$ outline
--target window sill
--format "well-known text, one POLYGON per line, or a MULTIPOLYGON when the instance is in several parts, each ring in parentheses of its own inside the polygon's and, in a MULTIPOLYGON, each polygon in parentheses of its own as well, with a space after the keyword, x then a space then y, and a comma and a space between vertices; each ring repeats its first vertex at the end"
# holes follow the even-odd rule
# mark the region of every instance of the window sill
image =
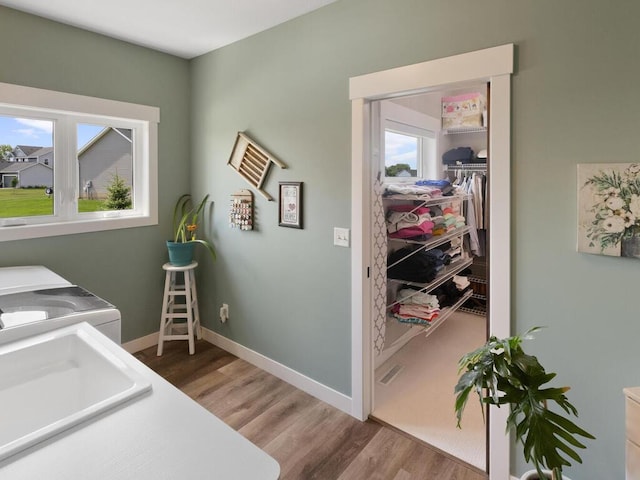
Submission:
POLYGON ((158 225, 157 214, 155 215, 128 217, 119 217, 111 218, 107 216, 100 218, 94 218, 85 220, 69 221, 61 223, 55 223, 32 225, 21 225, 9 224, 5 226, 0 226, 0 242, 65 235, 79 234, 128 228, 158 225))

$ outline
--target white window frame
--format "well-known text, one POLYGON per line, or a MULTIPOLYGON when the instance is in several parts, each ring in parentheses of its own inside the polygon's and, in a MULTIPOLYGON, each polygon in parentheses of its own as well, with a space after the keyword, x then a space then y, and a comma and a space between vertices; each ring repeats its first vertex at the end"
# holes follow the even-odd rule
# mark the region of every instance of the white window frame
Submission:
POLYGON ((49 119, 54 121, 54 215, 0 219, 0 241, 5 241, 73 234, 154 225, 158 224, 158 165, 157 152, 159 108, 155 107, 85 96, 4 83, 0 83, 0 113, 18 117, 49 119), (133 209, 79 213, 78 209, 79 187, 77 157, 77 126, 80 122, 132 129, 133 139, 133 209))

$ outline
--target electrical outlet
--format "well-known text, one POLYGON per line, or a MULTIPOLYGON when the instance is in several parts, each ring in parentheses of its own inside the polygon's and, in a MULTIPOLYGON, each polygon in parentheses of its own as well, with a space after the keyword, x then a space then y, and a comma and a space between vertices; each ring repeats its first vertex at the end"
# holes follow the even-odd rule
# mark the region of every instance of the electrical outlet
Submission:
POLYGON ((222 323, 226 323, 226 322, 229 318, 229 305, 225 303, 223 303, 220 309, 219 316, 220 316, 220 320, 222 323))
POLYGON ((334 227, 334 246, 349 247, 350 241, 350 231, 348 228, 344 228, 334 227))

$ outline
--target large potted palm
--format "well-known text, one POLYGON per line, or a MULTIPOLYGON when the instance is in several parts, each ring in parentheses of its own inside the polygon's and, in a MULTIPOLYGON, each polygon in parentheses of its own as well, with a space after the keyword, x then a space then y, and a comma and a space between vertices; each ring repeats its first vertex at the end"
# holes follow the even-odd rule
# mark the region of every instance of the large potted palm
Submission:
POLYGON ((208 250, 213 260, 215 260, 216 256, 213 245, 205 239, 197 238, 197 230, 200 226, 201 222, 201 216, 209 196, 207 194, 198 205, 194 204, 190 194, 183 194, 177 201, 174 208, 173 219, 174 236, 172 240, 167 240, 167 245, 170 263, 176 266, 182 266, 190 264, 193 260, 194 252, 194 248, 196 244, 201 244, 208 250))
POLYGON ((499 339, 493 336, 481 347, 463 356, 458 363, 461 375, 455 388, 456 399, 455 406, 458 427, 461 426, 462 415, 471 392, 476 392, 482 405, 507 405, 511 408, 507 420, 507 429, 515 433, 516 440, 522 444, 525 461, 533 463, 536 469, 526 473, 521 480, 545 479, 562 480, 562 467, 571 465, 568 458, 582 464, 580 456, 576 453, 575 448, 586 448, 576 437, 596 438, 578 426, 567 417, 554 412, 548 408, 548 402, 555 402, 566 414, 577 416, 577 410, 567 399, 565 395, 569 387, 552 388, 543 386, 555 377, 556 373, 547 373, 536 357, 526 354, 520 345, 524 339, 529 339, 540 327, 535 327, 523 335, 499 339))

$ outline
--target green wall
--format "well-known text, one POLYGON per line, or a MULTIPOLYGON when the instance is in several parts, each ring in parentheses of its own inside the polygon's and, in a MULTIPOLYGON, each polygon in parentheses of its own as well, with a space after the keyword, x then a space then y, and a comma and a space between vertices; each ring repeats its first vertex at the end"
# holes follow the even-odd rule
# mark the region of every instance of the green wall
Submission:
MULTIPOLYGON (((512 195, 513 265, 512 330, 519 333, 535 325, 548 325, 528 347, 552 371, 559 372, 557 382, 573 386, 569 396, 580 412, 579 423, 598 437, 583 455, 585 463, 564 472, 576 480, 621 479, 624 475, 624 419, 623 386, 640 384, 638 339, 640 327, 632 299, 637 290, 640 263, 632 260, 576 253, 576 163, 637 161, 636 138, 640 64, 638 55, 640 4, 632 1, 558 0, 344 0, 192 61, 192 187, 199 195, 209 191, 215 200, 214 227, 219 256, 214 270, 206 273, 202 286, 212 294, 204 300, 205 318, 214 319, 222 301, 230 304, 231 320, 225 325, 209 320, 207 326, 340 392, 350 395, 350 250, 332 246, 332 227, 350 225, 350 111, 348 77, 508 43, 517 44, 516 71, 512 83, 512 195), (245 131, 291 168, 271 171, 265 190, 276 196, 279 180, 305 181, 305 229, 301 231, 277 227, 277 204, 256 196, 257 232, 243 232, 227 228, 229 195, 246 184, 226 165, 236 132, 245 131)), ((526 470, 518 452, 514 454, 514 474, 526 470)))
POLYGON ((171 218, 174 201, 180 194, 189 190, 189 108, 190 94, 188 61, 9 9, 0 6, 0 82, 16 84, 160 107, 159 142, 159 226, 10 242, 2 242, 0 250, 0 266, 39 264, 47 266, 72 282, 84 286, 118 306, 123 316, 122 329, 123 342, 158 331, 164 273, 160 266, 168 259, 163 241, 171 235, 171 218))
MULTIPOLYGON (((212 237, 220 253, 214 265, 203 255, 199 275, 200 299, 205 326, 350 396, 350 250, 332 246, 333 226, 350 227, 350 124, 348 77, 508 43, 517 44, 516 72, 513 78, 512 162, 513 256, 512 330, 519 333, 534 325, 549 325, 528 348, 552 371, 558 371, 558 382, 573 386, 568 396, 580 411, 580 424, 597 436, 583 456, 585 463, 565 472, 575 480, 616 480, 624 477, 624 419, 623 386, 640 385, 638 340, 640 328, 632 301, 637 288, 640 262, 576 253, 576 163, 635 162, 638 100, 636 85, 640 72, 638 53, 640 5, 631 0, 484 0, 340 0, 334 4, 190 62, 0 7, 0 81, 158 106, 161 110, 159 150, 160 226, 110 232, 2 243, 0 265, 43 264, 115 303, 123 311, 123 339, 127 341, 157 331, 163 277, 160 267, 166 258, 163 242, 169 235, 172 204, 179 194, 190 189, 197 197, 209 192, 214 200, 212 237), (241 232, 227 227, 230 194, 246 185, 226 164, 237 131, 245 131, 289 166, 287 170, 273 169, 264 188, 276 197, 278 181, 305 181, 304 230, 277 227, 277 204, 256 195, 256 232, 241 232), (220 303, 229 303, 231 318, 225 326, 216 321, 220 303)), ((512 472, 521 474, 526 468, 516 452, 512 472)))

